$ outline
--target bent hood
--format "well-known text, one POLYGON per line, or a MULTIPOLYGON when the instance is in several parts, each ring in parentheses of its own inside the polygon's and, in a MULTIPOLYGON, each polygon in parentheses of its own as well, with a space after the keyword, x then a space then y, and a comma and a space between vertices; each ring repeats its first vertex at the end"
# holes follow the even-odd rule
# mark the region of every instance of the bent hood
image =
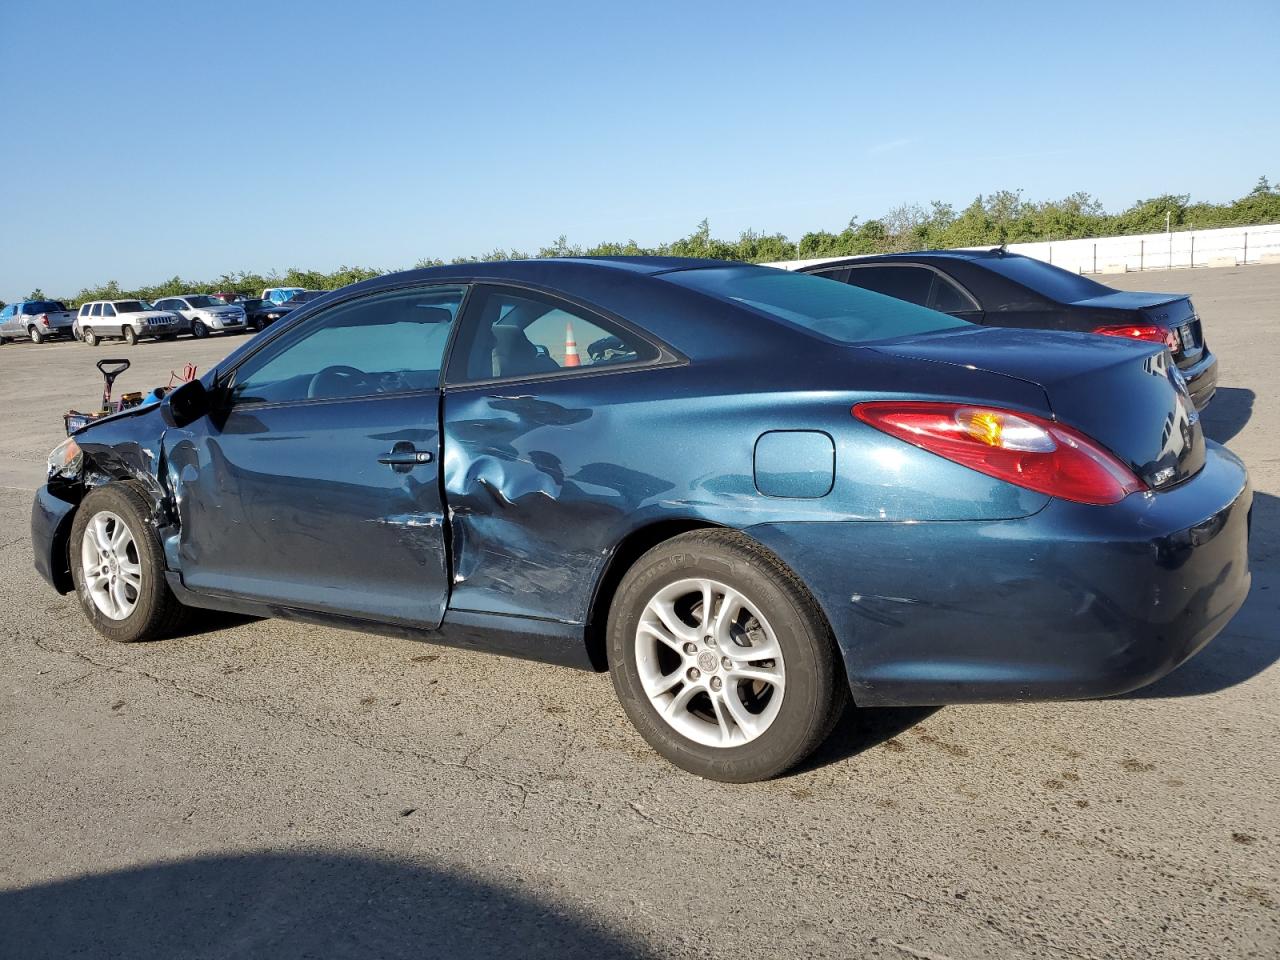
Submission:
POLYGON ((875 350, 900 357, 965 366, 1037 384, 1044 392, 1054 417, 1102 443, 1154 489, 1164 489, 1196 474, 1204 464, 1205 452, 1203 433, 1186 384, 1167 350, 1158 344, 1091 335, 1004 328, 967 327, 876 345, 875 350))

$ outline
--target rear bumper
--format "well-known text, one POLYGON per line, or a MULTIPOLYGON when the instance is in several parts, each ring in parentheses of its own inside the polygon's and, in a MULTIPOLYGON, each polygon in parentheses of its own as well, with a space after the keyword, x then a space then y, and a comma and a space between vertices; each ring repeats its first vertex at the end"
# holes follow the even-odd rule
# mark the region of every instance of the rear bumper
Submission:
POLYGON ((1103 697, 1139 688, 1170 672, 1220 632, 1244 602, 1250 586, 1247 551, 1252 492, 1242 463, 1219 445, 1209 444, 1206 466, 1197 477, 1163 494, 1135 494, 1108 508, 1054 501, 1032 518, 992 522, 904 523, 792 523, 763 525, 747 531, 780 555, 808 584, 824 610, 840 644, 855 702, 864 705, 919 705, 1103 697))
POLYGON ((56 496, 47 485, 38 488, 32 508, 31 528, 35 570, 61 594, 69 593, 74 589, 68 561, 68 541, 77 503, 56 496))
POLYGON ((1196 409, 1203 410, 1208 404, 1216 391, 1218 379, 1218 362, 1216 356, 1206 346, 1200 359, 1192 366, 1180 369, 1184 378, 1196 409))

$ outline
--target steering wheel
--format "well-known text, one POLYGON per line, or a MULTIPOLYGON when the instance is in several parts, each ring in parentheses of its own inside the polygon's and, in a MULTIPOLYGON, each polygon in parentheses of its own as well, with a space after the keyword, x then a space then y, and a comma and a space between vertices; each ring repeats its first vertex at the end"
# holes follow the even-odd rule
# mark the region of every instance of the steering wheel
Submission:
POLYGON ((370 378, 365 372, 351 366, 343 365, 334 365, 322 369, 313 376, 308 386, 307 393, 308 399, 327 398, 338 396, 356 396, 363 390, 372 388, 370 378))

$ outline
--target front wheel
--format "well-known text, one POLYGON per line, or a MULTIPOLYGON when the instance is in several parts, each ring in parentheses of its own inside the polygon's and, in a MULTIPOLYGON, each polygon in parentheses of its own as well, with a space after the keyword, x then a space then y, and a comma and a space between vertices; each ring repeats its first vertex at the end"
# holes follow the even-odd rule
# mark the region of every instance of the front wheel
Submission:
POLYGON ((122 336, 126 344, 133 346, 138 342, 138 337, 136 332, 133 327, 129 325, 122 326, 122 336))
POLYGON ((69 542, 73 579, 81 606, 94 628, 107 639, 123 642, 155 639, 174 631, 186 611, 174 596, 165 580, 162 548, 152 521, 150 507, 137 489, 126 483, 117 482, 94 488, 83 498, 73 524, 69 542))
POLYGON ((202 339, 208 336, 208 329, 200 320, 193 320, 191 328, 191 332, 193 337, 198 339, 202 339))
POLYGON ((669 761, 699 776, 729 782, 752 782, 780 775, 808 757, 833 728, 846 702, 847 687, 831 631, 813 597, 785 564, 750 538, 734 531, 716 530, 687 533, 659 545, 640 558, 624 576, 611 606, 608 633, 610 672, 621 704, 643 737, 669 761))

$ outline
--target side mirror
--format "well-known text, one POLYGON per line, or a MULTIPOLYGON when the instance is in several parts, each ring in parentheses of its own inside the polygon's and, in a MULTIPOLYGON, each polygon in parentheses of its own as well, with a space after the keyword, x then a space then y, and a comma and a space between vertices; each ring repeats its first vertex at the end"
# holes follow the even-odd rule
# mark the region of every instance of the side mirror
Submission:
POLYGON ((168 427, 181 428, 207 415, 212 410, 212 397, 200 380, 192 380, 177 387, 165 396, 161 403, 161 415, 168 427))

